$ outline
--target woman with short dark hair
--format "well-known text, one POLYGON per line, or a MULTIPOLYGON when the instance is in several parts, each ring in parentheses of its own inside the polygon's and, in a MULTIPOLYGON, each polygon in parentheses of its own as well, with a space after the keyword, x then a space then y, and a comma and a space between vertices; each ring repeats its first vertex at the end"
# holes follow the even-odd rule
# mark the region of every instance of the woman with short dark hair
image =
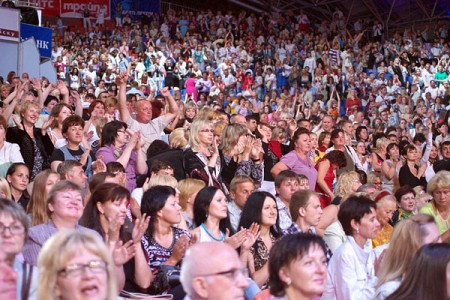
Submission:
MULTIPOLYGON (((174 271, 179 269, 183 257, 189 245, 191 234, 187 231, 175 226, 181 222, 181 208, 176 197, 176 192, 174 188, 167 186, 153 186, 143 194, 141 205, 141 210, 142 214, 147 214, 150 218, 148 229, 142 238, 141 242, 148 265, 152 271, 159 271, 159 273, 164 273, 164 271, 174 271)), ((150 289, 151 293, 161 293, 180 283, 175 281, 174 285, 170 285, 166 278, 157 275, 150 289)))
POLYGON ((322 299, 370 299, 374 296, 377 279, 375 275, 375 255, 371 249, 367 251, 364 247, 368 239, 371 239, 375 237, 380 225, 376 217, 376 203, 366 196, 352 195, 340 206, 338 218, 347 237, 347 241, 338 248, 333 255, 330 261, 328 269, 327 284, 322 299))
POLYGON ((272 296, 279 297, 275 299, 286 299, 290 300, 305 299, 316 299, 323 293, 325 286, 327 265, 325 244, 321 238, 315 235, 307 233, 299 233, 285 236, 272 247, 269 258, 269 274, 270 292, 272 296))

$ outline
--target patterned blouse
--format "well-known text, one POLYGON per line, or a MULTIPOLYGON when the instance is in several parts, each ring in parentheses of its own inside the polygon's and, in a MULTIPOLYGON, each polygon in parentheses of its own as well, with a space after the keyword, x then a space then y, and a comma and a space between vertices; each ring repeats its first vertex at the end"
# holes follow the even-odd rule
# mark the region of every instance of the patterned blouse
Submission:
POLYGON ((175 245, 177 240, 183 235, 187 235, 190 240, 191 236, 189 232, 185 230, 174 227, 172 227, 173 231, 173 237, 174 235, 173 241, 170 247, 166 248, 157 243, 153 237, 149 237, 146 233, 142 238, 141 241, 147 261, 148 264, 153 272, 157 269, 167 261, 173 253, 173 249, 175 245))
MULTIPOLYGON (((268 262, 269 257, 270 249, 268 249, 266 245, 261 238, 259 236, 255 243, 250 250, 252 254, 254 259, 254 263, 255 271, 262 269, 264 265, 268 262)), ((265 289, 269 287, 269 281, 267 278, 267 281, 262 285, 261 289, 265 289)), ((270 236, 273 245, 277 240, 271 233, 270 236)))

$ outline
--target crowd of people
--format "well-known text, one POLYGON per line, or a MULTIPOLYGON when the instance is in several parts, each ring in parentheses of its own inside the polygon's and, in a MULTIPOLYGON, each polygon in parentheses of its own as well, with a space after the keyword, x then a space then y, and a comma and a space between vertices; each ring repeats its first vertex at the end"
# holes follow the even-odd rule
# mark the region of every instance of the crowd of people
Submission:
POLYGON ((52 56, 58 75, 58 82, 11 72, 1 81, 0 152, 0 294, 9 299, 115 299, 135 293, 173 295, 174 299, 390 299, 450 299, 450 120, 450 41, 447 23, 419 29, 413 27, 386 37, 379 22, 358 20, 348 25, 342 12, 336 7, 330 22, 309 20, 307 12, 266 15, 243 12, 169 12, 139 22, 123 18, 112 30, 86 24, 87 30, 56 32, 52 56))

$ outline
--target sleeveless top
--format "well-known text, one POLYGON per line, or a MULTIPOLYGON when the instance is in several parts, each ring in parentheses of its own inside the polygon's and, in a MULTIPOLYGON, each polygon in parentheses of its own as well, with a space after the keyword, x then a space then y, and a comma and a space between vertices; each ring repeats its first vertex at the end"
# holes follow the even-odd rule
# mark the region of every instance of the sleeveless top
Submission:
MULTIPOLYGON (((92 175, 93 175, 92 162, 93 162, 92 159, 91 155, 88 155, 88 159, 86 165, 85 173, 89 180, 92 175)), ((66 160, 77 160, 69 151, 67 148, 67 146, 64 146, 59 149, 63 152, 65 161, 66 160)), ((81 150, 84 152, 87 151, 80 145, 81 150)))

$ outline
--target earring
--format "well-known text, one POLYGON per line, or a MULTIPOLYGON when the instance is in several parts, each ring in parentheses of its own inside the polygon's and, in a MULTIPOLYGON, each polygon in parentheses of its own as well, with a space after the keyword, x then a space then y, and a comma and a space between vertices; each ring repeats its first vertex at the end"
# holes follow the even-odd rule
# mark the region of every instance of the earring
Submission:
POLYGON ((356 231, 357 234, 359 234, 359 228, 357 228, 356 231))
POLYGON ((206 213, 206 218, 208 218, 208 213, 206 213))
POLYGON ((292 282, 290 278, 288 278, 285 283, 289 286, 289 284, 290 286, 292 282))

